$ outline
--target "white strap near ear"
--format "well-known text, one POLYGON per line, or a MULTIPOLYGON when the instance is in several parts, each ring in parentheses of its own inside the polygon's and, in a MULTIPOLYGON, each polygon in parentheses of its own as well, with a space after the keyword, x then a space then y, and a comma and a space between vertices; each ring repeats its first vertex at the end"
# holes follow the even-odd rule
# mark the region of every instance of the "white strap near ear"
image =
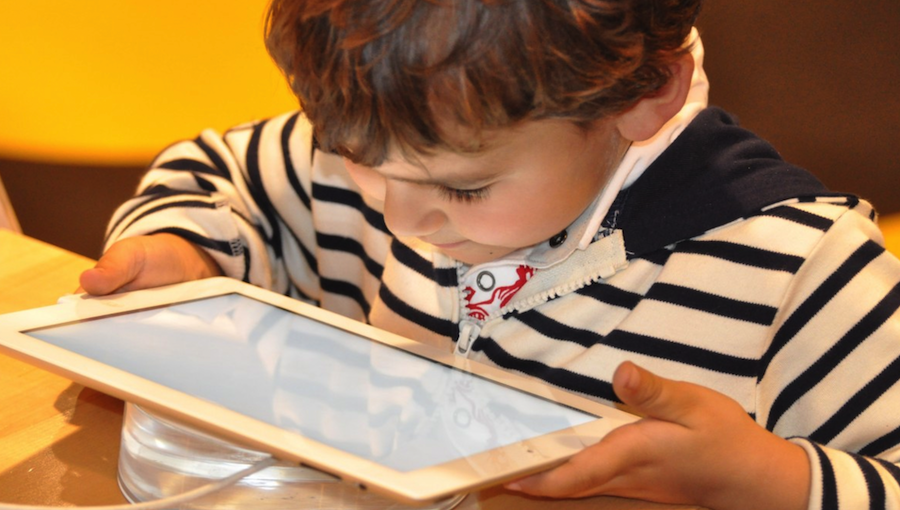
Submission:
POLYGON ((637 179, 675 139, 700 112, 708 106, 709 81, 703 68, 704 50, 697 28, 693 28, 685 43, 687 45, 693 45, 691 53, 695 62, 691 84, 685 104, 679 112, 663 126, 657 134, 645 141, 632 143, 607 185, 601 193, 591 219, 579 244, 580 249, 586 249, 591 243, 595 234, 599 231, 601 224, 614 200, 620 191, 634 183, 637 179))

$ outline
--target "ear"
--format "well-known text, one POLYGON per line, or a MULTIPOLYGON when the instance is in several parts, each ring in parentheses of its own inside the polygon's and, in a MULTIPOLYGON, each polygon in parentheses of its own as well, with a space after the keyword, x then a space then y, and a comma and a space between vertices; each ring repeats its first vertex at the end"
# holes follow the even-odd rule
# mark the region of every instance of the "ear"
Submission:
POLYGON ((616 125, 621 135, 628 140, 635 142, 645 141, 654 136, 663 126, 667 122, 683 108, 691 85, 694 68, 694 60, 692 54, 686 54, 670 65, 671 78, 661 89, 644 97, 630 109, 619 115, 616 125))

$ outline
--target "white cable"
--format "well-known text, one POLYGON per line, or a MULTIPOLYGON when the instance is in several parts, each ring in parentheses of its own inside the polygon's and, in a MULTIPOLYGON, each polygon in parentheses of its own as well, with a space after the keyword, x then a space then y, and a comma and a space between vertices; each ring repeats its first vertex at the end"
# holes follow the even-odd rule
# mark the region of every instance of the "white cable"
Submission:
MULTIPOLYGON (((181 504, 186 503, 222 489, 250 475, 275 464, 276 459, 269 457, 245 469, 227 477, 191 490, 182 494, 147 502, 132 504, 96 506, 66 507, 82 510, 160 510, 176 507, 181 504)), ((24 505, 0 503, 0 510, 57 510, 64 507, 32 505, 24 505)))

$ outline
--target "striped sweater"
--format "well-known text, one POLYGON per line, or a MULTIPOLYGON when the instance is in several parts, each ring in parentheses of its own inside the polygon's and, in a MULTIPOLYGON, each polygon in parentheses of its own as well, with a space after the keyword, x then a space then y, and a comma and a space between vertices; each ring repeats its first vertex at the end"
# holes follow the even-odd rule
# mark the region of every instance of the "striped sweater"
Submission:
POLYGON ((772 147, 740 127, 725 113, 712 107, 702 112, 635 183, 620 193, 604 223, 605 235, 561 264, 538 271, 505 307, 482 321, 466 317, 460 281, 464 266, 426 247, 402 242, 390 235, 377 205, 361 195, 338 157, 315 150, 310 125, 297 113, 234 128, 221 136, 211 131, 168 148, 157 158, 141 183, 138 195, 118 209, 108 230, 109 242, 128 236, 171 231, 207 249, 227 274, 436 346, 454 350, 475 360, 521 372, 602 401, 617 401, 610 384, 613 371, 623 360, 631 360, 666 377, 699 383, 734 398, 760 425, 805 447, 813 467, 811 509, 900 508, 900 313, 900 262, 884 250, 870 205, 853 197, 831 193, 809 174, 782 161, 772 147))

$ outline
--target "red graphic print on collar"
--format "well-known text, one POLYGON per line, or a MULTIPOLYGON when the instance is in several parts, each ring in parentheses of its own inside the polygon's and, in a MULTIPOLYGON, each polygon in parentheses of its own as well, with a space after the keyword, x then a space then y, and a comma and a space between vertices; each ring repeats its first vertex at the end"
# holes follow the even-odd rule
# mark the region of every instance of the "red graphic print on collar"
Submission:
POLYGON ((469 318, 477 320, 485 320, 492 314, 497 312, 509 303, 514 296, 534 274, 537 269, 524 265, 517 266, 495 267, 486 270, 474 272, 468 275, 463 283, 463 291, 466 302, 466 312, 469 318))

